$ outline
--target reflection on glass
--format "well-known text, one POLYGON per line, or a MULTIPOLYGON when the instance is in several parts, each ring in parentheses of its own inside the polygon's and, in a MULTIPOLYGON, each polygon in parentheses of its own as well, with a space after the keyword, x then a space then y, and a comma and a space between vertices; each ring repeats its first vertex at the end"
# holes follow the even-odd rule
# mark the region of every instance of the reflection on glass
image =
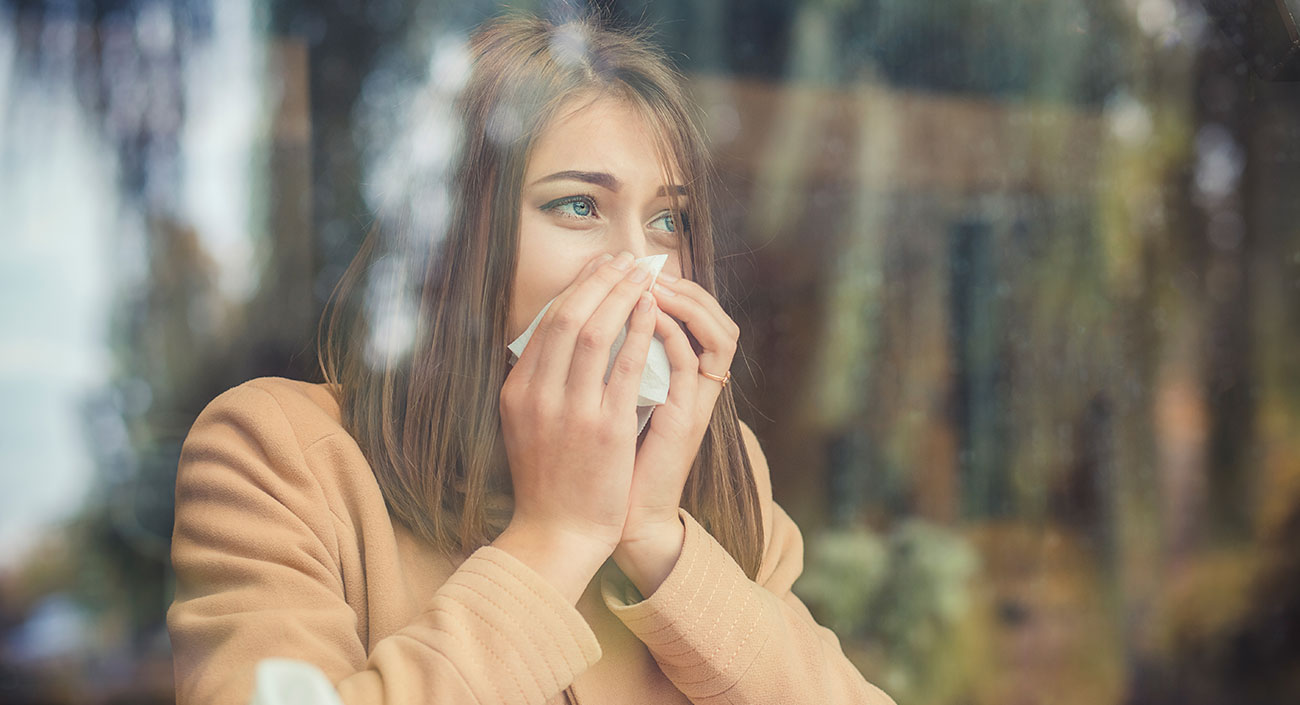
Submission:
MULTIPOLYGON (((807 569, 796 588, 868 677, 903 702, 1295 702, 1300 572, 1292 549, 1300 526, 1299 237, 1295 194, 1300 177, 1299 84, 1272 81, 1202 4, 1172 0, 1116 0, 1096 4, 893 0, 787 3, 608 3, 616 20, 649 22, 687 74, 719 162, 730 306, 743 330, 735 382, 772 465, 775 496, 806 531, 807 569)), ((465 31, 502 7, 191 0, 0 5, 0 621, 0 692, 15 702, 168 701, 174 696, 164 626, 173 478, 180 442, 197 412, 218 393, 256 375, 314 378, 313 339, 323 306, 372 221, 402 220, 427 237, 408 256, 432 252, 447 216, 447 172, 458 133, 448 108, 465 79, 465 31)), ((378 357, 410 344, 414 313, 404 261, 382 261, 366 297, 378 357)))

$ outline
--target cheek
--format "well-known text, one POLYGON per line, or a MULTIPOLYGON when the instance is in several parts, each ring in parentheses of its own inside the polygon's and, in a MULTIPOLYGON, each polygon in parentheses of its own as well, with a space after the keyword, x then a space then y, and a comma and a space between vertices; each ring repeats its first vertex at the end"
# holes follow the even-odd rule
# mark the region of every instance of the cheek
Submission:
POLYGON ((669 257, 662 270, 663 273, 667 273, 680 279, 684 276, 680 258, 677 253, 674 251, 668 253, 669 257))
POLYGON ((598 254, 599 250, 581 247, 579 240, 571 233, 555 228, 541 227, 526 220, 521 222, 520 247, 514 281, 513 297, 508 318, 508 333, 512 340, 522 333, 546 304, 571 284, 589 260, 598 254))

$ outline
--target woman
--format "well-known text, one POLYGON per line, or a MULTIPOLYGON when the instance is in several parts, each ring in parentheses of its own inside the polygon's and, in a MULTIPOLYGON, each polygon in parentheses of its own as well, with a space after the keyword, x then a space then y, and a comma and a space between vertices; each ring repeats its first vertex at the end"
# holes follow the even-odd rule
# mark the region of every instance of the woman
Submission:
POLYGON ((752 432, 738 421, 727 382, 739 330, 715 299, 708 163, 677 75, 643 40, 581 21, 560 25, 519 17, 489 22, 470 41, 472 70, 457 102, 462 144, 450 189, 452 209, 436 248, 426 233, 373 234, 344 280, 322 353, 324 385, 262 377, 223 393, 202 412, 186 440, 179 468, 173 558, 179 588, 169 616, 180 704, 248 702, 258 661, 291 657, 319 668, 344 703, 889 703, 851 666, 832 631, 818 625, 790 588, 803 566, 799 529, 771 499, 768 468, 752 432), (374 278, 413 265, 416 334, 410 349, 374 348, 374 278), (648 349, 659 340, 672 366, 668 395, 639 435, 635 403, 648 349), (507 347, 546 308, 517 363, 510 365, 507 347), (632 262, 658 253, 668 260, 657 279, 632 262), (625 322, 627 332, 611 368, 609 358, 625 322))

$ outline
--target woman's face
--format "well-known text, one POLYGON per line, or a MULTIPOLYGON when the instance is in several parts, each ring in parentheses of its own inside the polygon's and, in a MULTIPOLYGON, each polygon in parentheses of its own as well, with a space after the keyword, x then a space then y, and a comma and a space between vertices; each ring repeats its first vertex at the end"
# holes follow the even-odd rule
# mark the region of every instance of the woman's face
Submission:
POLYGON ((669 255, 663 271, 680 277, 682 272, 677 251, 679 230, 671 215, 667 188, 681 191, 679 178, 665 185, 653 141, 653 131, 631 106, 615 98, 576 99, 561 107, 555 120, 535 139, 523 181, 517 266, 507 324, 508 341, 519 337, 544 306, 572 282, 586 263, 603 253, 616 255, 625 250, 637 257, 659 254, 669 255))

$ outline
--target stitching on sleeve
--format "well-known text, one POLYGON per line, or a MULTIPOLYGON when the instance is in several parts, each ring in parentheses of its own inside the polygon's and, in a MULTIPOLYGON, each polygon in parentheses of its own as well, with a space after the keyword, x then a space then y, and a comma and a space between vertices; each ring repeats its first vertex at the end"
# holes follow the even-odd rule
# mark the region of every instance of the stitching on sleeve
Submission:
MULTIPOLYGON (((552 602, 554 598, 549 598, 543 595, 528 581, 518 577, 510 567, 503 565, 496 559, 492 557, 492 552, 484 552, 478 555, 489 563, 497 567, 508 574, 525 587, 528 592, 544 604, 552 602)), ((564 660, 567 667, 576 673, 578 669, 573 666, 565 656, 564 660)), ((567 627, 569 627, 568 621, 560 616, 560 621, 567 627)), ((471 566, 470 572, 476 574, 482 574, 473 571, 471 566)), ((580 616, 580 619, 585 619, 580 616)), ((581 653, 581 647, 579 649, 581 653)))
MULTIPOLYGON (((684 686, 701 684, 725 675, 727 670, 741 652, 745 643, 747 642, 753 631, 762 620, 757 619, 752 622, 749 630, 745 635, 736 645, 732 652, 731 656, 724 665, 714 670, 714 675, 695 681, 684 681, 680 684, 684 686)), ((744 615, 744 611, 748 606, 753 596, 751 592, 747 597, 746 602, 728 630, 727 635, 731 633, 735 626, 744 615)), ((722 646, 726 641, 725 636, 710 654, 695 665, 711 662, 716 654, 721 650, 722 646)))
POLYGON ((431 650, 445 661, 449 666, 451 671, 457 675, 457 676, 474 699, 475 705, 482 705, 482 701, 476 692, 466 679, 464 675, 448 655, 444 653, 435 646, 431 650))
MULTIPOLYGON (((722 691, 714 695, 714 697, 727 694, 734 690, 744 679, 759 661, 758 655, 761 654, 763 649, 771 638, 771 631, 768 630, 765 637, 759 645, 757 650, 755 656, 733 683, 729 685, 722 691)), ((730 695, 726 695, 730 701, 730 695)), ((777 610, 780 611, 778 606, 777 610)))
POLYGON ((553 601, 538 592, 528 581, 520 579, 515 575, 512 567, 502 565, 500 561, 492 557, 494 552, 484 552, 479 554, 479 556, 493 565, 510 574, 518 580, 531 594, 544 603, 553 601))
MULTIPOLYGON (((407 639, 426 648, 443 659, 457 676, 474 699, 477 705, 482 705, 482 701, 477 694, 475 690, 460 670, 456 662, 445 653, 434 643, 421 640, 410 634, 405 634, 398 632, 391 636, 401 639, 407 639)), ((446 634, 454 640, 460 641, 455 634, 439 626, 433 625, 429 626, 422 626, 421 628, 446 634)))
MULTIPOLYGON (((723 582, 731 583, 722 579, 726 577, 725 574, 719 575, 717 580, 709 581, 713 583, 712 589, 707 598, 703 599, 703 604, 708 605, 713 604, 714 597, 723 586, 723 582)), ((704 615, 697 611, 688 627, 688 632, 695 630, 699 623, 699 621, 704 615)), ((713 629, 720 621, 723 613, 719 609, 713 623, 708 628, 711 633, 713 629)), ((693 603, 695 599, 693 596, 691 602, 693 603)))
MULTIPOLYGON (((551 664, 549 659, 545 658, 545 652, 533 638, 528 629, 522 630, 533 648, 537 649, 537 654, 541 657, 551 675, 556 687, 562 688, 559 678, 551 664)), ((488 575, 475 571, 470 568, 467 573, 481 577, 500 588, 509 595, 524 609, 525 613, 529 612, 527 604, 505 586, 498 582, 488 575)), ((566 668, 572 671, 576 671, 567 658, 565 651, 562 647, 560 651, 566 668)), ((502 608, 497 606, 505 616, 510 617, 509 613, 502 608)))
POLYGON ((743 650, 743 646, 748 642, 754 631, 762 621, 762 619, 755 619, 751 624, 749 629, 737 645, 730 659, 722 667, 720 671, 725 673, 730 666, 743 650))
MULTIPOLYGON (((510 613, 485 594, 469 585, 462 582, 457 584, 466 590, 476 595, 500 611, 503 615, 510 616, 510 613)), ((509 645, 511 640, 505 633, 500 630, 483 615, 476 610, 469 610, 477 616, 505 641, 509 645)), ((559 687, 559 680, 549 662, 547 662, 547 667, 556 683, 559 687)), ((543 654, 538 654, 543 660, 545 663, 545 658, 543 654)), ((521 662, 523 662, 523 658, 520 658, 521 662)), ((528 697, 524 693, 524 698, 528 697)), ((531 668, 529 672, 531 676, 531 668)))
MULTIPOLYGON (((700 553, 708 547, 693 546, 694 550, 692 552, 691 559, 687 566, 686 572, 680 577, 679 582, 685 582, 691 576, 700 557, 700 553)), ((625 620, 628 625, 642 621, 658 614, 661 612, 658 606, 652 604, 653 610, 642 615, 630 617, 625 620)), ((647 636, 658 633, 669 625, 665 625, 661 627, 646 633, 647 636)), ((637 605, 641 605, 653 598, 653 594, 651 598, 647 598, 637 605)), ((701 587, 700 586, 696 585, 696 595, 701 587)), ((654 592, 658 595, 658 589, 654 592)), ((693 594, 691 600, 696 596, 693 594)))
MULTIPOLYGON (((679 670, 684 670, 694 668, 706 663, 707 661, 699 652, 699 651, 687 642, 686 648, 680 651, 672 652, 668 652, 661 649, 656 649, 656 653, 660 653, 664 658, 670 660, 670 665, 679 670), (696 655, 696 660, 689 662, 677 662, 676 659, 692 654, 696 655)), ((681 637, 665 643, 660 646, 672 645, 684 641, 681 637)))
MULTIPOLYGON (((527 695, 519 681, 510 670, 508 663, 492 649, 467 625, 461 622, 470 636, 483 650, 494 658, 510 676, 521 696, 525 700, 529 699, 527 695)), ((506 636, 482 615, 466 606, 466 611, 475 616, 498 635, 504 638, 506 636)), ((445 607, 435 606, 426 611, 426 613, 443 612, 452 618, 453 623, 458 622, 461 616, 445 607)), ((489 679, 492 683, 494 692, 500 697, 502 694, 495 682, 489 679)))
MULTIPOLYGON (((717 644, 707 656, 700 654, 700 659, 692 664, 681 664, 682 667, 697 666, 703 664, 711 663, 720 651, 737 624, 745 615, 753 596, 752 592, 748 592, 745 597, 745 601, 741 606, 727 631, 722 637, 717 639, 717 644)), ((757 620, 751 624, 749 632, 737 643, 727 664, 715 670, 718 675, 723 674, 735 657, 742 649, 745 642, 757 624, 757 620)), ((705 682, 713 678, 709 677, 697 681, 683 682, 683 685, 692 685, 705 682)), ((686 655, 690 650, 675 655, 677 656, 686 655)), ((714 628, 710 627, 709 632, 713 632, 714 628)))
MULTIPOLYGON (((731 635, 742 618, 744 618, 754 598, 753 590, 746 590, 743 603, 740 606, 733 621, 718 644, 709 655, 709 660, 711 660, 720 652, 723 645, 731 635)), ((737 652, 744 645, 744 638, 736 647, 737 652)), ((750 630, 751 633, 758 620, 751 621, 750 630)), ((745 638, 749 638, 747 633, 745 638)))

